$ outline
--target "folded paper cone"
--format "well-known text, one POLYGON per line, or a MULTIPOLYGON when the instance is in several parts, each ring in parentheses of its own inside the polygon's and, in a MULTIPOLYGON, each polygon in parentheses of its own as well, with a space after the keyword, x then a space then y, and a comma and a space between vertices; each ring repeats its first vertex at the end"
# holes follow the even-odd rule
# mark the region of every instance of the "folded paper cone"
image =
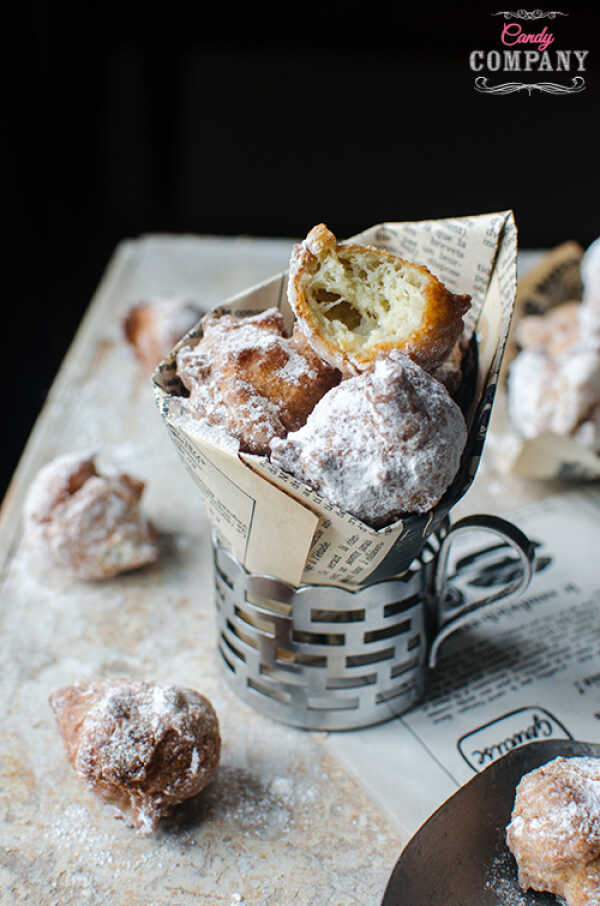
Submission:
MULTIPOLYGON (((472 294, 472 306, 465 318, 466 335, 477 338, 479 364, 474 395, 467 417, 469 435, 457 476, 438 505, 430 513, 411 515, 379 530, 370 527, 340 510, 262 457, 234 452, 215 445, 199 431, 181 403, 182 386, 176 373, 176 351, 191 339, 202 335, 201 323, 189 332, 157 369, 153 377, 157 404, 179 453, 201 491, 213 527, 220 540, 249 572, 274 576, 293 585, 322 584, 353 588, 402 573, 421 551, 429 534, 440 528, 451 507, 464 495, 474 478, 484 443, 515 300, 517 237, 512 211, 442 220, 378 224, 347 240, 383 248, 429 268, 451 292, 472 294)), ((287 300, 287 273, 281 274, 220 304, 216 310, 239 316, 254 314, 273 306, 280 310, 291 330, 293 315, 287 300)))

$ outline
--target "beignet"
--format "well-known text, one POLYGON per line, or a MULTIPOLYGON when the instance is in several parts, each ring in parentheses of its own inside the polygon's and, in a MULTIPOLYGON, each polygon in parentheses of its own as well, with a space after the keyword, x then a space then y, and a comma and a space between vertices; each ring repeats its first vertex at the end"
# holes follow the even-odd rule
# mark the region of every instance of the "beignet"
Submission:
POLYGON ((547 764, 525 775, 519 783, 510 823, 507 828, 507 843, 517 862, 520 887, 549 892, 565 899, 567 906, 597 906, 600 902, 600 759, 580 757, 568 758, 558 757, 547 764))
POLYGON ((593 332, 582 329, 582 317, 587 311, 585 304, 569 302, 552 309, 544 315, 532 315, 522 319, 516 327, 516 340, 522 348, 511 364, 508 379, 508 408, 512 423, 523 437, 533 438, 545 433, 574 437, 580 444, 596 449, 600 403, 600 344, 594 341, 593 332))
POLYGON ((159 819, 169 813, 174 806, 199 793, 216 776, 221 744, 217 716, 209 701, 195 690, 173 686, 166 687, 125 678, 112 678, 65 687, 54 692, 50 697, 69 760, 75 769, 102 798, 111 803, 136 827, 147 834, 156 829, 159 819))
POLYGON ((597 239, 585 253, 581 262, 581 274, 583 281, 583 297, 581 302, 568 301, 550 308, 542 314, 524 316, 515 326, 515 339, 521 349, 511 363, 508 375, 508 410, 513 425, 524 438, 534 438, 543 434, 553 434, 571 438, 594 452, 600 452, 600 243, 597 239))
POLYGON ((317 491, 335 505, 373 526, 383 526, 406 512, 427 512, 437 504, 456 475, 467 436, 464 417, 444 386, 405 355, 397 353, 376 362, 373 370, 345 381, 331 391, 318 403, 303 428, 282 439, 273 439, 271 446, 271 461, 317 491))
POLYGON ((322 223, 312 229, 302 244, 295 246, 290 260, 288 296, 303 331, 318 354, 348 375, 370 369, 376 360, 394 350, 403 352, 425 369, 432 370, 447 357, 463 330, 462 316, 470 306, 470 296, 452 294, 424 267, 405 260, 387 251, 366 246, 337 244, 335 235, 322 223))
POLYGON ((197 304, 184 297, 173 298, 142 302, 130 308, 123 321, 123 330, 126 338, 133 348, 138 358, 146 370, 151 371, 155 368, 185 334, 197 323, 202 314, 197 304))
POLYGON ((581 308, 580 303, 576 301, 569 301, 556 306, 543 315, 529 315, 520 319, 516 325, 515 332, 515 340, 522 349, 546 349, 552 357, 558 357, 579 341, 580 334, 579 315, 581 308))
POLYGON ((463 368, 466 344, 461 337, 452 348, 444 360, 430 372, 434 378, 442 383, 453 398, 463 379, 463 368))
POLYGON ((184 385, 190 392, 190 405, 193 412, 210 424, 222 426, 239 441, 241 450, 257 454, 266 454, 272 437, 281 437, 301 427, 319 399, 340 380, 339 372, 320 359, 309 345, 301 332, 295 329, 291 338, 286 335, 283 317, 274 307, 254 316, 239 319, 231 315, 208 315, 203 322, 204 335, 195 347, 185 346, 177 354, 177 372, 184 385))
POLYGON ((93 458, 81 452, 60 456, 40 469, 32 483, 24 505, 25 535, 32 544, 40 546, 55 564, 69 569, 79 578, 86 580, 109 579, 122 572, 137 568, 156 560, 159 553, 156 533, 150 522, 140 513, 138 506, 145 484, 126 474, 107 476, 98 474, 93 458))

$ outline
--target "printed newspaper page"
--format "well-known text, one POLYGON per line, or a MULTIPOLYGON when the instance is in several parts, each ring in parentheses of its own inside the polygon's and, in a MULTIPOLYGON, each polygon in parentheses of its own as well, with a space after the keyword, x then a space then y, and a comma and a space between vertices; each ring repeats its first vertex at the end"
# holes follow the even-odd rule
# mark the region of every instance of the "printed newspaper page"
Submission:
MULTIPOLYGON (((482 769, 518 745, 550 738, 600 742, 600 489, 590 489, 548 498, 513 515, 513 519, 537 545, 536 573, 524 596, 507 598, 478 616, 469 628, 458 632, 445 642, 424 703, 403 716, 373 728, 342 734, 329 734, 325 744, 336 757, 359 776, 375 800, 383 807, 408 839, 444 800, 482 769)), ((470 584, 477 595, 506 581, 513 566, 505 548, 492 547, 478 535, 477 545, 459 549, 458 569, 471 570, 470 584)))

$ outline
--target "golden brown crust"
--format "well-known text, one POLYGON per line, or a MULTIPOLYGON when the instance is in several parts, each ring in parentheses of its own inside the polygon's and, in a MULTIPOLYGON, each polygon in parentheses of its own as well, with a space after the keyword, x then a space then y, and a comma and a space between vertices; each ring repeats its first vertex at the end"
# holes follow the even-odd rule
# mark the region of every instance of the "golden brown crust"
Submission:
POLYGON ((462 340, 459 340, 452 348, 446 358, 434 369, 430 373, 445 386, 451 396, 454 396, 460 385, 463 377, 463 361, 465 354, 465 347, 462 340))
POLYGON ((175 687, 164 687, 123 678, 113 678, 61 688, 51 695, 50 699, 70 762, 100 796, 117 807, 136 827, 147 832, 155 829, 160 818, 170 812, 171 807, 199 793, 215 776, 220 754, 220 737, 217 717, 209 701, 194 690, 175 687))
POLYGON ((140 332, 143 330, 147 320, 147 307, 144 303, 130 307, 124 318, 122 324, 125 337, 130 344, 135 346, 140 332))
POLYGON ((201 316, 201 312, 196 304, 182 296, 169 299, 158 299, 153 301, 141 302, 131 307, 124 317, 122 324, 124 336, 133 348, 137 357, 146 370, 151 372, 170 351, 173 347, 197 322, 201 316))
MULTIPOLYGON (((326 360, 346 374, 370 369, 376 360, 395 350, 403 352, 427 370, 433 369, 443 361, 458 339, 463 329, 462 316, 470 306, 470 296, 451 294, 426 267, 409 262, 385 250, 367 246, 337 244, 335 235, 322 223, 311 230, 303 243, 294 247, 290 262, 288 294, 290 302, 301 326, 314 349, 326 360), (401 338, 385 338, 362 349, 343 348, 324 332, 306 291, 310 278, 315 275, 324 256, 332 252, 345 261, 361 254, 377 259, 378 263, 410 269, 413 276, 419 274, 422 279, 421 295, 424 302, 422 316, 417 327, 401 338)), ((395 304, 391 298, 388 303, 395 304)))
POLYGON ((564 758, 560 757, 523 776, 517 788, 515 804, 507 830, 507 843, 517 862, 520 887, 550 892, 564 898, 568 906, 596 906, 600 901, 600 758, 564 758))
POLYGON ((286 337, 282 315, 273 308, 258 315, 246 318, 237 318, 231 315, 210 315, 203 321, 204 335, 195 348, 183 347, 177 357, 178 374, 191 395, 190 400, 194 411, 213 425, 220 425, 240 441, 241 450, 258 454, 266 454, 272 437, 281 437, 301 427, 320 398, 340 380, 340 374, 319 358, 301 333, 296 329, 292 337, 286 337))

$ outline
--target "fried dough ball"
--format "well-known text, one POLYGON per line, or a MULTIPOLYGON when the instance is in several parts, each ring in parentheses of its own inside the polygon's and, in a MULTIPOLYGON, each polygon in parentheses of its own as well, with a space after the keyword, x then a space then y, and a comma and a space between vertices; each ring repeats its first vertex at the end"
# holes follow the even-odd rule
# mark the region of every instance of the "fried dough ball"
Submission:
POLYGON ((441 364, 461 335, 463 328, 462 316, 470 306, 470 296, 452 294, 424 267, 405 260, 387 251, 366 246, 337 244, 335 235, 322 223, 311 230, 303 243, 294 247, 290 263, 288 297, 300 324, 313 348, 326 360, 348 374, 369 370, 376 360, 396 350, 404 353, 424 368, 430 370, 441 364))
POLYGON ((159 685, 122 678, 113 678, 69 686, 58 690, 50 697, 69 760, 77 772, 85 778, 93 791, 112 804, 137 828, 147 834, 156 829, 159 819, 169 813, 174 806, 199 793, 216 776, 221 744, 217 715, 209 701, 193 689, 159 685))
POLYGON ((152 371, 166 356, 181 338, 197 323, 201 316, 201 311, 195 303, 184 297, 176 297, 142 302, 130 308, 123 321, 123 330, 126 338, 133 348, 139 360, 147 371, 152 371))
POLYGON ((275 308, 254 316, 241 318, 230 315, 209 315, 203 320, 204 335, 196 347, 184 346, 177 354, 177 373, 190 394, 190 405, 196 415, 207 420, 209 424, 222 426, 238 440, 243 451, 259 454, 267 453, 272 438, 282 436, 301 427, 319 399, 341 379, 339 373, 318 357, 297 329, 291 337, 286 336, 283 318, 275 308))
POLYGON ((396 353, 386 359, 378 360, 373 370, 345 381, 328 393, 317 405, 302 428, 283 439, 274 439, 271 445, 271 461, 317 491, 334 504, 374 527, 385 525, 403 513, 427 512, 436 505, 456 475, 467 436, 465 421, 459 408, 440 383, 405 355, 396 353))
POLYGON ((515 804, 507 831, 507 843, 517 862, 520 887, 549 892, 565 899, 567 906, 597 906, 600 901, 600 759, 586 757, 558 758, 525 775, 518 785, 515 804))
POLYGON ((579 314, 582 306, 576 301, 570 301, 556 306, 543 315, 529 315, 520 319, 515 328, 515 338, 517 343, 521 348, 532 349, 545 349, 551 357, 557 357, 565 352, 571 347, 578 342, 580 335, 579 314))
POLYGON ((445 359, 435 368, 430 372, 435 379, 441 382, 446 388, 452 397, 459 388, 463 377, 463 363, 465 355, 465 344, 461 338, 452 348, 445 359))
POLYGON ((530 438, 549 432, 559 435, 570 435, 581 424, 591 417, 600 402, 600 352, 582 347, 570 354, 555 360, 542 350, 524 350, 512 361, 509 375, 508 392, 509 412, 514 425, 523 436, 530 438))
POLYGON ((31 485, 24 505, 25 535, 29 541, 45 550, 55 564, 70 569, 76 577, 86 580, 107 579, 155 561, 159 553, 155 530, 139 511, 138 506, 145 484, 126 474, 104 476, 97 472, 93 457, 79 452, 58 457, 40 470, 31 485))
POLYGON ((516 325, 515 338, 521 350, 511 363, 508 378, 508 411, 514 427, 524 438, 534 438, 545 433, 573 438, 579 445, 600 453, 600 307, 599 303, 600 245, 594 242, 585 254, 581 266, 584 288, 583 301, 569 301, 555 306, 542 314, 523 317, 516 325))
POLYGON ((522 437, 533 438, 545 433, 572 437, 583 445, 597 450, 598 424, 597 414, 600 410, 600 344, 594 340, 593 331, 582 329, 587 308, 584 304, 569 302, 558 306, 543 315, 533 315, 522 319, 516 327, 516 341, 523 347, 511 364, 508 381, 508 407, 511 420, 522 437))

